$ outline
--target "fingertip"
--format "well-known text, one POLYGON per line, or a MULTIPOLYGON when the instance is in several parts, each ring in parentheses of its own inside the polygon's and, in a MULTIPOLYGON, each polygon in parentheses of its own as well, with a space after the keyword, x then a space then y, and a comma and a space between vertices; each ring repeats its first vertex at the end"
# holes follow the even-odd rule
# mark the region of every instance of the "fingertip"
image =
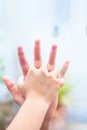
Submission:
POLYGON ((9 88, 9 84, 11 80, 7 75, 5 75, 2 77, 3 81, 7 87, 8 88, 9 88))
POLYGON ((24 54, 23 53, 23 48, 20 44, 17 48, 18 55, 24 54))
POLYGON ((35 41, 35 45, 39 46, 40 44, 40 40, 38 39, 36 40, 35 41))
POLYGON ((6 75, 5 75, 2 77, 3 81, 9 80, 9 77, 6 75))
POLYGON ((64 62, 68 65, 71 63, 69 62, 71 61, 67 60, 64 62))
POLYGON ((53 45, 52 46, 52 50, 56 51, 57 49, 57 45, 55 44, 53 45))
POLYGON ((17 49, 20 50, 23 48, 21 45, 18 45, 17 49))

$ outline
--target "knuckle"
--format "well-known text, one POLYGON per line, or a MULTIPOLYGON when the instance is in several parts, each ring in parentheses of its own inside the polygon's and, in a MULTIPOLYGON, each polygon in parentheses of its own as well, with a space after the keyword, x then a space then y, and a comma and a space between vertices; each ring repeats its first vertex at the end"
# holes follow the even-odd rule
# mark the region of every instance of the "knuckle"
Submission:
POLYGON ((64 84, 64 80, 60 81, 60 86, 61 88, 64 84))
POLYGON ((41 70, 40 73, 40 75, 46 76, 46 72, 43 70, 41 70))
POLYGON ((51 75, 49 75, 50 80, 54 80, 53 76, 51 75))
POLYGON ((34 73, 33 69, 30 69, 29 74, 33 74, 34 73))

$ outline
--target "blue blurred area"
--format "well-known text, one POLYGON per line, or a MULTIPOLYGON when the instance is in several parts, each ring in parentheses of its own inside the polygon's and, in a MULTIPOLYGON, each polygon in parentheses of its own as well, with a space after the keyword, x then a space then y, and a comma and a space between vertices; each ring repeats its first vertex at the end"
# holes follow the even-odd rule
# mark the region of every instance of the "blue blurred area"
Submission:
POLYGON ((53 11, 54 13, 53 14, 54 22, 58 24, 64 24, 64 22, 68 21, 70 17, 70 13, 71 9, 70 11, 71 7, 71 1, 69 0, 54 0, 53 2, 54 8, 53 6, 53 11))

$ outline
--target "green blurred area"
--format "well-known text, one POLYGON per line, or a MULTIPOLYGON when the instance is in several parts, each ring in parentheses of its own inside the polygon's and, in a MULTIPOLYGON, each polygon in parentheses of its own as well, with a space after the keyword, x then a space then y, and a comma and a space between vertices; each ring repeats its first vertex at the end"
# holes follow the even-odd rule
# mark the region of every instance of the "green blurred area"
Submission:
POLYGON ((5 130, 6 128, 9 124, 13 118, 16 113, 15 107, 14 104, 12 100, 10 100, 7 102, 0 103, 0 130, 5 130))

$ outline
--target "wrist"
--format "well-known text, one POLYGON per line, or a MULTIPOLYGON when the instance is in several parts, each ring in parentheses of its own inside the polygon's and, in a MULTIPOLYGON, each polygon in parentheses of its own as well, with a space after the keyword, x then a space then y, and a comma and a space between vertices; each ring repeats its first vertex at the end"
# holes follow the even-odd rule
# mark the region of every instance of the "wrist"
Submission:
POLYGON ((44 104, 48 107, 50 106, 50 102, 43 96, 35 92, 32 92, 26 95, 26 100, 31 100, 29 99, 36 100, 38 102, 40 102, 44 104))
POLYGON ((33 93, 29 93, 26 97, 26 101, 29 102, 31 101, 37 103, 35 104, 41 105, 47 109, 47 111, 49 107, 49 103, 45 100, 43 96, 39 95, 38 93, 32 92, 33 93))

